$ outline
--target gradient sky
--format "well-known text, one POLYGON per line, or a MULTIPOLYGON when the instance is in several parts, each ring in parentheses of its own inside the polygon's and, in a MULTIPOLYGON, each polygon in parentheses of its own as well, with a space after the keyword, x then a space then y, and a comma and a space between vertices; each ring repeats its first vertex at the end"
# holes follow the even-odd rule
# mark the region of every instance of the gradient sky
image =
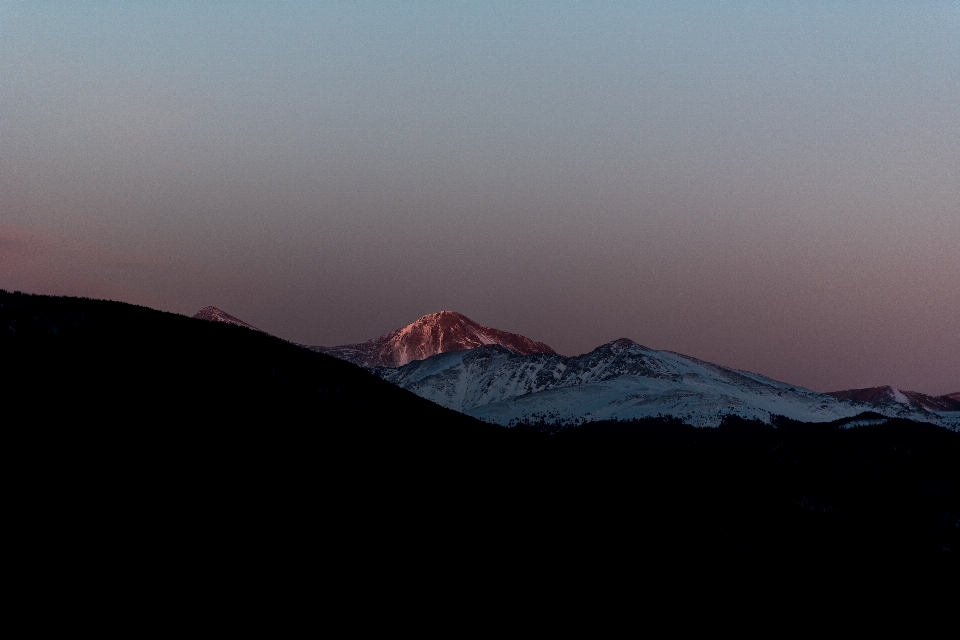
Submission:
POLYGON ((459 311, 481 323, 544 341, 562 353, 577 355, 620 336, 822 391, 887 384, 934 394, 960 391, 960 2, 681 2, 21 3, 0 1, 0 289, 117 299, 190 315, 210 303, 285 339, 327 345, 367 340, 441 308, 459 311))

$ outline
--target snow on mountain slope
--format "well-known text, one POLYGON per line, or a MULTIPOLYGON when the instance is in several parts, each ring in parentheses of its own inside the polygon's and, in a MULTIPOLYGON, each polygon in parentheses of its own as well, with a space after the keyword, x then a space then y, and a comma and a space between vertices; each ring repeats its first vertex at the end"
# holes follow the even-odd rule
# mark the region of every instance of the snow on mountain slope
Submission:
POLYGON ((262 332, 263 331, 223 311, 213 306, 207 306, 194 315, 193 318, 222 323, 231 324, 262 332))
POLYGON ((550 347, 520 335, 485 327, 456 312, 442 311, 429 314, 402 328, 375 339, 362 343, 330 347, 315 346, 310 349, 346 360, 365 367, 398 367, 439 354, 489 345, 501 345, 511 352, 521 354, 554 353, 550 347))
MULTIPOLYGON (((821 394, 744 371, 731 369, 669 351, 655 351, 624 338, 577 357, 563 357, 544 344, 516 334, 485 327, 455 312, 444 311, 424 316, 408 326, 365 343, 335 347, 304 347, 370 368, 382 378, 442 405, 491 422, 507 425, 519 421, 540 421, 565 424, 604 419, 627 419, 670 414, 700 426, 716 426, 728 414, 768 421, 773 414, 804 421, 819 422, 854 416, 867 411, 925 421, 960 430, 960 393, 932 396, 884 387, 821 394)), ((192 316, 196 318, 261 330, 211 305, 192 316)))
POLYGON ((731 369, 675 353, 653 350, 623 338, 576 357, 565 357, 555 353, 520 355, 496 345, 442 354, 397 368, 378 368, 373 371, 383 378, 439 404, 491 422, 506 425, 519 421, 543 421, 562 424, 607 419, 628 419, 672 414, 698 426, 715 426, 728 414, 768 421, 773 414, 810 422, 832 421, 870 411, 940 423, 939 415, 909 406, 879 406, 841 399, 780 382, 753 373, 731 369))
POLYGON ((939 412, 948 411, 960 411, 960 399, 956 399, 948 395, 942 396, 931 396, 917 392, 905 391, 888 386, 830 392, 829 395, 840 398, 878 404, 896 404, 907 405, 917 409, 939 412))

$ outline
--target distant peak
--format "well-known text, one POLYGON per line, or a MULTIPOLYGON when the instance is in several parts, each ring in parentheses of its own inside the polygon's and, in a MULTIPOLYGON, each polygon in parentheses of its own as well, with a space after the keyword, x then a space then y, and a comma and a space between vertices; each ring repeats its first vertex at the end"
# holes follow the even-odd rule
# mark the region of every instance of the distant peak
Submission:
POLYGON ((198 318, 204 315, 221 314, 226 313, 214 306, 206 306, 198 312, 192 317, 198 318))
POLYGON ((555 353, 548 345, 534 341, 522 335, 507 332, 485 326, 455 311, 441 310, 421 317, 404 327, 364 343, 316 349, 366 366, 399 367, 412 361, 425 359, 437 354, 472 349, 493 344, 497 344, 514 353, 525 355, 536 353, 555 353))
POLYGON ((655 351, 628 338, 621 338, 604 345, 615 350, 628 350, 637 349, 645 351, 655 351))
POLYGON ((234 325, 243 327, 262 332, 262 330, 239 319, 214 306, 206 306, 194 315, 193 318, 208 321, 234 325))
POLYGON ((875 387, 828 392, 829 395, 843 399, 882 404, 895 403, 933 411, 951 411, 960 410, 960 405, 955 398, 948 396, 930 396, 922 393, 911 391, 906 391, 887 385, 875 387))
POLYGON ((442 310, 437 312, 425 315, 418 319, 412 324, 428 322, 447 322, 460 320, 470 322, 474 322, 459 312, 446 310, 442 310))

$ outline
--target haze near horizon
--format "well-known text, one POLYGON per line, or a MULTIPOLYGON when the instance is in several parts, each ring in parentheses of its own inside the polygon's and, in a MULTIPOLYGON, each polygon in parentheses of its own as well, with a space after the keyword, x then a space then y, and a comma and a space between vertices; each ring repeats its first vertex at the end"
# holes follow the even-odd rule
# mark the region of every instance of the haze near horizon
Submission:
POLYGON ((328 346, 366 341, 441 309, 455 310, 486 326, 521 334, 571 356, 621 337, 821 391, 889 385, 935 395, 960 391, 960 5, 952 3, 524 3, 189 3, 48 5, 0 1, 0 289, 123 300, 189 315, 210 304, 289 341, 328 346))

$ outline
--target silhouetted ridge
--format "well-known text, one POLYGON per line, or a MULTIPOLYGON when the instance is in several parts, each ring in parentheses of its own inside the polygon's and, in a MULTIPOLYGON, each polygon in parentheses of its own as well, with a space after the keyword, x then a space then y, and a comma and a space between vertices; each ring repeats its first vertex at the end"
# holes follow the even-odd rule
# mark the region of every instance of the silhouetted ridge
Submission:
POLYGON ((99 425, 136 423, 138 428, 156 424, 197 425, 209 421, 227 426, 233 423, 279 425, 309 424, 313 428, 350 425, 382 425, 402 413, 416 422, 479 424, 472 419, 423 400, 351 364, 313 352, 263 332, 211 306, 194 316, 208 322, 118 302, 0 292, 0 350, 5 364, 0 382, 8 397, 41 409, 47 414, 73 420, 72 415, 95 417, 99 425))

